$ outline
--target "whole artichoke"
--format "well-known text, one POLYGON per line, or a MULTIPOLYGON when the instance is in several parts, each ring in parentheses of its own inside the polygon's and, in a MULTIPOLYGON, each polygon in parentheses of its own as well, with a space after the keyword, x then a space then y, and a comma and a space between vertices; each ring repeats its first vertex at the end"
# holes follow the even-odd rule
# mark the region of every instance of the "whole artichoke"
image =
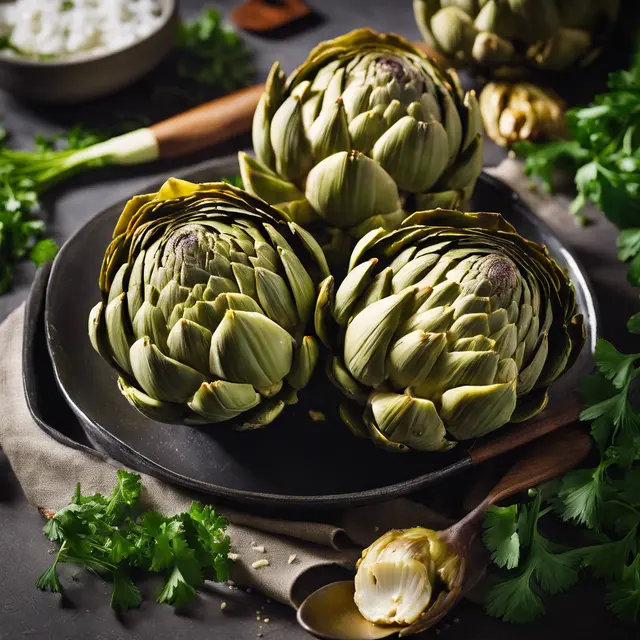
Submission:
POLYGON ((272 68, 253 121, 253 141, 256 159, 240 153, 241 176, 248 191, 285 210, 296 221, 305 225, 319 219, 331 228, 348 231, 357 238, 373 227, 396 228, 407 212, 437 206, 450 207, 461 206, 471 193, 482 166, 482 125, 474 93, 463 93, 455 73, 441 70, 402 37, 361 29, 318 45, 287 79, 276 62, 272 68))
POLYGON ((119 388, 130 403, 148 417, 164 422, 208 423, 232 420, 238 428, 254 428, 270 423, 307 383, 318 359, 318 340, 304 334, 316 303, 316 283, 330 274, 322 251, 310 234, 259 199, 225 183, 194 184, 170 178, 157 193, 133 197, 126 206, 114 230, 114 237, 105 254, 99 281, 102 299, 90 312, 89 331, 93 347, 119 372, 119 388))
MULTIPOLYGON (((459 590, 461 559, 450 546, 439 537, 437 532, 421 527, 389 531, 364 550, 357 564, 354 600, 361 614, 368 620, 377 624, 389 624, 410 625, 416 622, 443 593, 459 590)), ((415 634, 422 629, 415 628, 415 634)))
POLYGON ((585 66, 597 55, 619 16, 620 0, 414 0, 414 10, 417 23, 426 42, 460 66, 477 66, 491 69, 494 74, 512 76, 536 70, 560 71, 574 66, 585 66))
POLYGON ((520 421, 539 413, 547 403, 547 387, 573 364, 585 341, 582 315, 577 313, 575 293, 566 276, 544 247, 524 239, 498 214, 439 210, 414 213, 396 231, 372 230, 358 242, 351 256, 350 271, 336 292, 332 276, 321 284, 315 316, 316 333, 334 352, 327 365, 330 378, 349 400, 341 409, 342 418, 355 434, 373 438, 376 443, 391 450, 445 451, 455 443, 446 436, 462 440, 482 436, 512 421, 520 421))

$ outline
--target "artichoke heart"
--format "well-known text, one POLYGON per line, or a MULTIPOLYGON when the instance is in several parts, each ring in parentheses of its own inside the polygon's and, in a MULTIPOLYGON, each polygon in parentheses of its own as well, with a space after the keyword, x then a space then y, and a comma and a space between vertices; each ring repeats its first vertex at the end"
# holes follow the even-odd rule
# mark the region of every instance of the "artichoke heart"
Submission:
POLYGON ((390 451, 446 451, 458 440, 472 439, 494 431, 509 422, 524 420, 540 412, 546 404, 548 386, 573 364, 585 343, 583 317, 578 313, 575 292, 566 275, 544 247, 523 238, 498 214, 437 209, 413 214, 395 232, 372 231, 360 240, 352 253, 350 271, 337 289, 331 276, 321 284, 315 315, 316 333, 332 352, 328 369, 330 380, 345 396, 342 414, 353 433, 366 434, 378 445, 390 451))
POLYGON ((317 285, 330 274, 322 250, 310 234, 263 201, 225 183, 194 184, 170 178, 157 193, 133 198, 123 210, 103 260, 99 281, 102 299, 92 310, 88 321, 91 344, 120 374, 119 388, 130 403, 149 418, 164 422, 199 423, 230 421, 239 428, 255 428, 270 423, 308 382, 318 360, 319 346, 315 337, 305 335, 314 312, 317 285))
POLYGON ((361 29, 319 44, 287 79, 276 62, 272 69, 253 121, 252 137, 256 158, 240 153, 241 173, 246 189, 287 212, 296 222, 358 238, 374 228, 395 229, 409 212, 429 201, 445 207, 460 207, 471 194, 482 167, 482 124, 474 92, 464 93, 454 71, 444 70, 400 36, 361 29))
POLYGON ((420 527, 389 531, 364 550, 357 564, 354 601, 363 617, 376 624, 410 625, 417 621, 435 601, 440 592, 452 590, 459 575, 461 563, 459 557, 448 544, 440 539, 435 531, 420 527))
POLYGON ((429 45, 458 65, 490 69, 494 75, 512 78, 525 75, 537 70, 560 71, 574 67, 584 67, 598 55, 614 27, 620 11, 621 0, 413 0, 415 18, 424 39, 429 45))

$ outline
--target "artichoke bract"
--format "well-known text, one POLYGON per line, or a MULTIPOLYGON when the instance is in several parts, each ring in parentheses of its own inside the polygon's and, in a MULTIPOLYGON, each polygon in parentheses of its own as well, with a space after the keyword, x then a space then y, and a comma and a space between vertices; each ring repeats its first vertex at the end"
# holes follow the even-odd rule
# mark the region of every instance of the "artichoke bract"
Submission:
POLYGON ((498 214, 435 210, 412 214, 396 231, 372 230, 359 241, 351 256, 350 271, 336 291, 333 276, 321 283, 315 315, 316 333, 333 350, 326 369, 331 380, 347 397, 340 410, 345 423, 357 436, 370 437, 380 446, 395 451, 434 451, 450 449, 455 441, 480 437, 512 421, 522 421, 540 412, 546 404, 548 386, 573 364, 585 341, 583 318, 577 311, 575 291, 561 268, 541 245, 525 240, 498 214))
POLYGON ((254 117, 252 135, 256 158, 240 153, 241 173, 246 189, 285 211, 296 221, 306 226, 315 220, 358 237, 373 227, 396 228, 409 211, 437 207, 459 207, 470 195, 482 168, 482 125, 475 93, 463 93, 455 73, 439 69, 432 61, 400 36, 360 29, 318 45, 287 79, 277 63, 273 65, 254 117))
POLYGON ((495 74, 511 77, 538 70, 559 71, 573 67, 586 66, 597 56, 615 24, 620 8, 620 0, 414 0, 414 11, 417 22, 425 42, 460 66, 476 66, 489 69, 495 74))
POLYGON ((226 183, 195 184, 170 178, 157 193, 133 197, 122 212, 105 255, 99 281, 102 299, 92 310, 88 321, 91 342, 100 355, 119 372, 119 388, 130 403, 149 418, 165 422, 210 423, 232 420, 237 428, 254 428, 270 423, 309 381, 319 355, 318 340, 305 334, 314 309, 318 281, 330 274, 322 251, 310 234, 262 201, 226 183))
POLYGON ((450 591, 458 587, 461 564, 460 557, 432 530, 420 527, 389 531, 364 550, 357 564, 354 600, 361 614, 368 620, 377 624, 411 625, 434 603, 441 592, 450 591))

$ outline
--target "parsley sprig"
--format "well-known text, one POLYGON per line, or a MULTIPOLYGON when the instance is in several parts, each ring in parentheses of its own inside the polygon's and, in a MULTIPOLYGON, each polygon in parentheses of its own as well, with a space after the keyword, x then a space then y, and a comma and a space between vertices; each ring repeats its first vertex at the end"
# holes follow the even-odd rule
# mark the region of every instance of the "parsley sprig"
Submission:
POLYGON ((220 13, 213 9, 205 9, 197 19, 180 23, 176 38, 177 60, 177 70, 180 77, 201 86, 214 85, 227 93, 247 85, 253 74, 252 53, 242 38, 233 28, 226 26, 220 13))
MULTIPOLYGON (((58 247, 53 240, 45 238, 45 223, 39 216, 39 197, 53 186, 87 169, 113 164, 114 160, 107 155, 95 153, 76 154, 78 150, 92 147, 116 134, 149 125, 148 114, 122 113, 110 124, 111 134, 102 134, 79 126, 49 137, 35 136, 35 150, 31 151, 9 149, 6 145, 6 132, 0 126, 0 295, 10 288, 16 263, 28 258, 38 267, 55 257, 58 247)), ((180 24, 176 36, 176 50, 162 69, 162 83, 159 75, 153 73, 140 82, 148 88, 146 102, 172 103, 172 114, 213 97, 212 93, 229 92, 247 85, 253 75, 250 50, 240 36, 231 28, 224 25, 221 15, 213 9, 205 9, 200 15, 191 21, 180 24), (177 105, 166 99, 171 96, 178 98, 177 105)), ((0 38, 0 49, 10 45, 9 40, 0 38)))
POLYGON ((92 145, 101 140, 99 135, 78 126, 50 137, 36 136, 36 151, 15 151, 5 147, 6 131, 0 137, 0 294, 6 292, 11 286, 15 264, 27 257, 38 267, 54 258, 59 248, 53 240, 43 237, 46 229, 44 221, 38 216, 40 194, 65 176, 73 154, 78 150, 92 145))
POLYGON ((119 611, 137 607, 141 604, 141 594, 133 579, 135 572, 141 571, 161 573, 166 577, 157 602, 181 606, 195 597, 197 588, 206 580, 224 581, 228 578, 229 568, 228 556, 230 540, 226 533, 227 521, 211 507, 194 502, 188 512, 169 517, 154 512, 138 513, 142 487, 139 475, 120 470, 117 473, 117 483, 110 497, 99 494, 82 496, 79 484, 71 503, 56 513, 44 527, 45 537, 59 545, 56 556, 51 566, 39 577, 36 584, 40 589, 56 592, 63 591, 57 572, 58 564, 67 563, 79 565, 109 578, 112 583, 111 607, 119 611))
MULTIPOLYGON (((609 609, 624 623, 635 625, 640 619, 640 412, 632 400, 640 372, 640 353, 622 354, 610 342, 600 339, 595 350, 596 372, 584 378, 581 389, 586 405, 580 419, 591 424, 591 433, 598 447, 601 459, 594 468, 574 470, 565 475, 562 480, 534 493, 534 499, 528 504, 491 508, 485 520, 483 538, 495 564, 503 569, 501 579, 490 591, 486 603, 486 612, 510 622, 524 623, 532 621, 545 612, 540 593, 555 594, 572 587, 583 571, 605 582, 605 601, 609 609), (541 520, 551 513, 572 524, 580 526, 585 538, 584 546, 571 549, 558 545, 544 536, 538 526, 541 520)), ((640 334, 640 315, 635 315, 628 323, 631 332, 640 334)))
POLYGON ((566 115, 571 140, 538 144, 523 142, 516 144, 516 151, 526 157, 525 171, 528 175, 539 178, 546 190, 551 191, 554 171, 557 168, 573 172, 577 194, 571 206, 572 212, 576 214, 589 202, 594 203, 621 231, 618 241, 620 261, 629 262, 629 282, 640 286, 640 54, 638 52, 630 69, 611 73, 608 82, 608 91, 595 97, 591 104, 569 110, 566 115))

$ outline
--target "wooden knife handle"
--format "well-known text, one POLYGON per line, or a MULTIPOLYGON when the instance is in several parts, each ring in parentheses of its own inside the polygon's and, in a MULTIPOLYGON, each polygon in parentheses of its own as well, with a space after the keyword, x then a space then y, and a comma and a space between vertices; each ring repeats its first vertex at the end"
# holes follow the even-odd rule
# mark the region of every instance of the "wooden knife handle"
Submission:
POLYGON ((158 142, 159 158, 172 158, 186 155, 227 140, 250 130, 254 112, 266 85, 260 84, 224 96, 196 107, 149 127, 158 142))

